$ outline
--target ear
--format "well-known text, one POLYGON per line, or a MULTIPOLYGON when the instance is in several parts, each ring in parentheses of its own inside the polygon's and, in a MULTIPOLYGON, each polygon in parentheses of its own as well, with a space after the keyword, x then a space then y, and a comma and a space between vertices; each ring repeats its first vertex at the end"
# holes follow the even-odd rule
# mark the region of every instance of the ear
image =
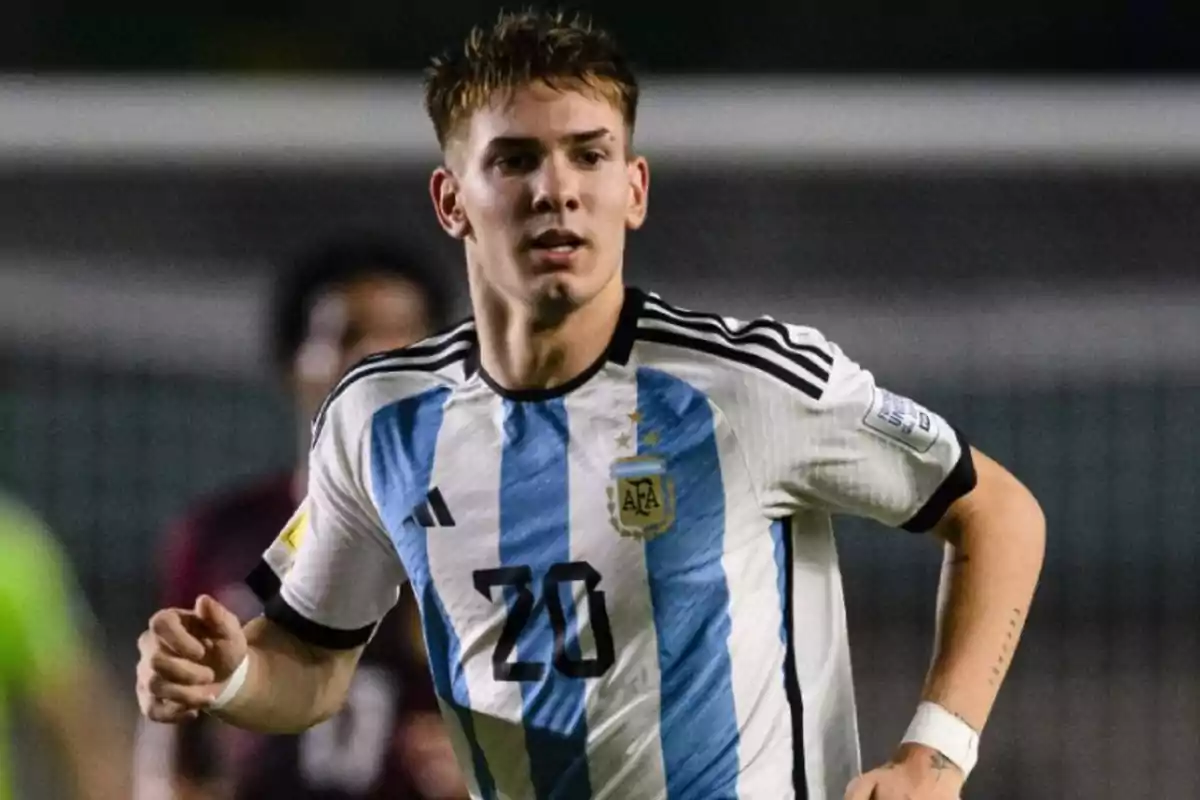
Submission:
POLYGON ((626 227, 631 230, 638 230, 643 224, 647 215, 648 205, 649 179, 649 166, 645 158, 640 156, 628 161, 627 169, 630 192, 626 216, 626 227))
POLYGON ((430 182, 430 192, 439 224, 451 237, 462 240, 470 234, 470 225, 461 201, 461 194, 459 181, 447 167, 443 166, 433 170, 430 182))

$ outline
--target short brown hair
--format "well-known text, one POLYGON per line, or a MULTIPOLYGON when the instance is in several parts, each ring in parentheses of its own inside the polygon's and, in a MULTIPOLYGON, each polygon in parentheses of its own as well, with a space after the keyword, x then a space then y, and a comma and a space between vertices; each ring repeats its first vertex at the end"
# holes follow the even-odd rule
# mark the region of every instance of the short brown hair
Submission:
POLYGON ((501 13, 490 28, 478 26, 471 30, 460 48, 436 57, 426 72, 425 104, 439 143, 443 149, 459 124, 474 112, 487 105, 497 90, 511 90, 536 82, 563 89, 587 88, 600 94, 618 106, 631 136, 635 121, 638 93, 636 78, 611 35, 580 14, 568 18, 565 12, 527 11, 501 13))

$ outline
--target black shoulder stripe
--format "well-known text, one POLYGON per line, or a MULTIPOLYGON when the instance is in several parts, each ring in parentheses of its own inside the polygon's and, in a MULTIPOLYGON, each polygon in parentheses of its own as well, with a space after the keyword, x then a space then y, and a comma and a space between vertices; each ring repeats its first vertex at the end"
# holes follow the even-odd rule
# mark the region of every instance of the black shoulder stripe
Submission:
POLYGON ((716 314, 695 311, 679 308, 655 297, 649 297, 648 302, 654 304, 660 310, 682 323, 707 323, 711 326, 715 326, 732 339, 741 338, 751 331, 769 330, 777 333, 782 341, 773 341, 773 346, 813 356, 831 367, 834 361, 833 357, 826 349, 814 344, 793 342, 788 327, 774 319, 760 318, 748 321, 740 330, 734 331, 728 324, 726 319, 716 314))
POLYGON ((717 327, 710 321, 685 321, 674 318, 656 309, 646 308, 643 313, 643 318, 657 320, 699 335, 717 336, 732 347, 759 346, 792 363, 820 383, 827 383, 829 379, 829 370, 803 353, 787 348, 775 338, 754 330, 749 327, 733 332, 723 326, 717 327))
POLYGON ((349 379, 357 369, 394 359, 407 359, 423 357, 435 354, 461 341, 473 340, 475 331, 472 320, 465 320, 450 328, 428 338, 405 347, 368 355, 350 368, 343 380, 349 379))
POLYGON ((461 347, 431 361, 417 359, 435 357, 437 353, 448 350, 454 345, 459 345, 473 337, 473 331, 467 331, 465 335, 457 335, 444 343, 435 350, 425 354, 415 354, 410 351, 401 351, 402 354, 358 367, 347 375, 335 388, 325 400, 312 425, 311 447, 315 445, 323 429, 331 405, 354 384, 371 376, 386 373, 417 372, 436 372, 465 359, 471 351, 471 347, 461 347))
POLYGON ((823 396, 823 388, 797 374, 795 371, 782 367, 774 362, 748 351, 723 343, 708 339, 682 328, 675 330, 668 330, 652 327, 639 327, 638 339, 646 341, 672 345, 707 353, 757 369, 778 379, 816 400, 823 396))
POLYGON ((386 363, 411 361, 436 355, 464 341, 474 341, 475 334, 473 320, 466 320, 444 332, 407 347, 373 354, 367 356, 348 369, 319 409, 314 425, 325 413, 327 407, 337 395, 344 391, 343 387, 358 380, 362 371, 375 368, 386 363))
POLYGON ((354 382, 357 371, 393 361, 402 362, 434 356, 464 341, 473 342, 475 337, 474 325, 467 321, 441 335, 401 348, 370 355, 364 358, 347 370, 339 383, 354 382))
POLYGON ((806 355, 786 348, 776 339, 761 332, 743 330, 732 333, 727 333, 709 324, 691 323, 669 317, 655 309, 648 309, 642 314, 643 319, 650 319, 669 325, 674 329, 702 338, 717 338, 734 348, 750 353, 749 345, 761 348, 791 363, 802 373, 799 377, 823 386, 829 383, 829 370, 806 355))

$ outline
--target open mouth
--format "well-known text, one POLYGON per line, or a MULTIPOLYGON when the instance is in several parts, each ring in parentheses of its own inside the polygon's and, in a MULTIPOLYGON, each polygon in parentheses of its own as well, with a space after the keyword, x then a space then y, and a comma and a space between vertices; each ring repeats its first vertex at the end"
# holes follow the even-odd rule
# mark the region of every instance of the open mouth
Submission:
POLYGON ((562 229, 551 229, 543 232, 532 238, 529 242, 530 249, 540 250, 552 253, 569 254, 586 244, 586 239, 568 230, 562 229))

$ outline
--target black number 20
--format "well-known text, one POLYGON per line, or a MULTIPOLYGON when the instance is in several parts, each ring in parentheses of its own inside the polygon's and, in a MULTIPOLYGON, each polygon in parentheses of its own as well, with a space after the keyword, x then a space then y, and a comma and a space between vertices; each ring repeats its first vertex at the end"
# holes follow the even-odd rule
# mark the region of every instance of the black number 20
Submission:
MULTIPOLYGON (((615 658, 613 639, 603 592, 597 590, 602 576, 587 562, 556 563, 548 570, 543 582, 543 594, 554 635, 554 668, 563 675, 572 678, 593 678, 601 676, 613 665, 615 658), (572 659, 566 649, 567 622, 559 591, 560 584, 582 582, 586 587, 589 617, 595 641, 596 654, 594 658, 572 659)), ((493 675, 497 681, 537 681, 545 676, 545 665, 535 662, 509 661, 518 639, 533 614, 535 598, 531 588, 533 577, 530 566, 522 565, 481 570, 473 573, 474 587, 485 597, 493 601, 491 587, 513 586, 517 593, 493 654, 493 675)))

